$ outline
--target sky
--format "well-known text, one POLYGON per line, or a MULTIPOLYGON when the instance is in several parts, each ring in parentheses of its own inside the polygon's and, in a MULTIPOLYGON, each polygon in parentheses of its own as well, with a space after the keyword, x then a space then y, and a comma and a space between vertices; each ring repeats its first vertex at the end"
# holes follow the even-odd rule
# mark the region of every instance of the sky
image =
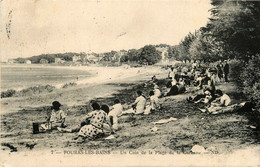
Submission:
POLYGON ((169 1, 165 0, 160 1, 156 0, 61 0, 1 0, 1 21, 0 38, 1 42, 0 49, 0 53, 2 61, 13 58, 22 57, 28 57, 36 55, 52 53, 79 52, 89 53, 94 52, 98 53, 107 52, 112 50, 131 49, 138 49, 149 44, 163 44, 175 45, 179 43, 189 32, 193 32, 206 24, 210 15, 208 11, 211 7, 209 0, 173 0, 169 1))

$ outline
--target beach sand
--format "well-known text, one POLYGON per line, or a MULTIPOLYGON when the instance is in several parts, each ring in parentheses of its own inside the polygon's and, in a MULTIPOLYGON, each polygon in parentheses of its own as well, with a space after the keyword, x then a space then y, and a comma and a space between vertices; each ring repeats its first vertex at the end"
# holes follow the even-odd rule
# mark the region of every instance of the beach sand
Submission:
POLYGON ((40 94, 35 94, 30 96, 18 97, 5 98, 1 99, 1 114, 13 112, 17 112, 21 110, 33 108, 43 106, 47 106, 51 105, 52 101, 58 100, 63 104, 67 106, 80 105, 86 104, 90 100, 92 100, 101 97, 105 97, 110 96, 118 90, 124 88, 117 85, 110 85, 113 83, 123 84, 141 82, 145 80, 150 80, 153 75, 157 75, 157 77, 166 77, 167 72, 159 67, 126 68, 122 67, 115 67, 85 66, 74 66, 70 67, 64 66, 55 66, 51 68, 64 68, 74 70, 83 70, 89 72, 91 75, 91 77, 84 79, 79 78, 78 81, 72 81, 78 85, 72 87, 66 88, 61 88, 65 83, 54 85, 57 89, 50 93, 40 94))
MULTIPOLYGON (((150 149, 156 158, 160 157, 170 162, 175 163, 169 159, 180 155, 193 159, 190 163, 186 160, 176 159, 176 164, 193 165, 198 163, 201 166, 210 166, 215 163, 218 166, 244 164, 233 162, 242 156, 241 160, 250 160, 250 162, 245 164, 253 165, 257 164, 256 157, 259 157, 259 132, 255 129, 249 127, 255 124, 252 120, 252 115, 237 113, 231 113, 216 115, 210 115, 205 113, 201 113, 195 104, 189 103, 185 100, 191 93, 161 98, 162 108, 160 111, 147 115, 130 115, 122 116, 119 121, 120 128, 115 135, 115 139, 107 140, 100 138, 94 141, 87 141, 83 143, 77 143, 72 139, 77 133, 60 133, 54 130, 46 133, 32 134, 32 122, 45 121, 46 111, 52 101, 57 100, 64 104, 63 108, 67 113, 66 124, 70 127, 77 125, 83 116, 90 111, 89 100, 95 100, 102 104, 112 105, 115 98, 119 98, 123 104, 128 104, 134 101, 136 90, 141 89, 147 96, 153 85, 147 85, 143 83, 151 79, 153 74, 158 74, 160 89, 166 82, 167 71, 159 69, 156 66, 151 68, 131 69, 132 73, 124 77, 124 70, 120 69, 118 73, 111 76, 109 70, 103 71, 99 71, 99 75, 108 78, 105 80, 100 79, 99 82, 78 84, 77 86, 65 89, 58 89, 52 93, 24 98, 6 98, 3 104, 6 107, 15 109, 1 116, 1 131, 2 155, 7 156, 6 160, 15 159, 16 156, 31 157, 28 155, 36 155, 36 160, 49 156, 60 156, 63 160, 69 158, 75 158, 75 156, 82 156, 78 152, 83 151, 95 152, 93 156, 101 156, 97 151, 111 152, 111 154, 104 154, 110 156, 122 156, 121 151, 127 151, 126 155, 131 156, 134 158, 143 151, 149 152, 150 149), (199 156, 191 151, 194 145, 202 146, 208 152, 199 156), (155 125, 152 123, 163 119, 168 119, 172 117, 176 118, 176 120, 162 125, 155 125), (247 150, 248 152, 243 152, 238 155, 236 154, 242 150, 247 150), (151 131, 155 126, 159 130, 151 131), (193 162, 199 158, 199 162, 193 162)), ((220 88, 230 95, 234 102, 240 102, 236 86, 232 83, 222 83, 216 87, 220 88)), ((68 164, 76 161, 71 160, 68 164)), ((112 69, 117 71, 117 67, 112 69)), ((152 165, 159 164, 154 162, 152 165)))

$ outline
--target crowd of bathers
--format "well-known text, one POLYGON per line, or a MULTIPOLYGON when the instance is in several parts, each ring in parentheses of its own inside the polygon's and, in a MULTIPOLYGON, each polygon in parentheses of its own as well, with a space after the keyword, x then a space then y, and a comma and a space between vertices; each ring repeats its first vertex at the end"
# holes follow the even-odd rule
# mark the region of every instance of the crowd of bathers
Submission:
POLYGON ((231 111, 245 105, 245 103, 235 104, 231 104, 231 98, 221 90, 216 88, 216 82, 228 82, 229 67, 227 62, 219 62, 212 68, 202 68, 198 63, 193 63, 190 68, 172 67, 169 68, 168 76, 166 79, 165 85, 158 86, 158 80, 156 76, 153 76, 151 80, 146 83, 152 85, 152 89, 149 91, 149 95, 146 97, 141 90, 137 90, 136 94, 137 96, 134 102, 129 105, 123 107, 119 99, 114 99, 114 105, 110 107, 107 105, 101 105, 96 102, 91 103, 92 111, 85 116, 73 127, 67 127, 65 124, 66 113, 61 109, 61 104, 57 101, 52 102, 52 109, 51 113, 48 117, 47 122, 51 124, 52 129, 56 129, 63 133, 74 133, 78 134, 73 138, 78 140, 93 139, 107 136, 115 134, 119 127, 119 118, 126 114, 144 114, 144 115, 160 111, 163 105, 160 99, 161 98, 181 94, 192 94, 187 99, 188 103, 203 104, 198 107, 200 111, 215 114, 231 111), (193 93, 189 92, 193 87, 193 93))

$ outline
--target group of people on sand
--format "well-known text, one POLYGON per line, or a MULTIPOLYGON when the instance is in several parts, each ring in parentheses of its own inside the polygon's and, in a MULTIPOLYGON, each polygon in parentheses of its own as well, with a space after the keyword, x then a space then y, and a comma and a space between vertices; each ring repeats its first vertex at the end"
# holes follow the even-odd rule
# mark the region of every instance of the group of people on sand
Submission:
POLYGON ((61 132, 73 133, 77 131, 77 135, 73 138, 76 139, 92 139, 112 134, 114 131, 118 129, 118 117, 122 112, 123 108, 118 99, 114 100, 114 104, 110 109, 107 105, 103 105, 101 106, 96 102, 92 102, 91 106, 93 110, 83 117, 81 121, 76 126, 68 128, 65 124, 65 120, 66 116, 65 112, 61 109, 61 105, 58 101, 54 101, 52 104, 52 110, 50 115, 47 119, 47 122, 51 123, 51 127, 52 129, 56 129, 61 132))
POLYGON ((52 109, 51 114, 47 117, 47 122, 51 123, 52 129, 56 129, 61 132, 68 133, 77 133, 77 135, 73 138, 79 140, 92 139, 107 136, 113 134, 119 129, 118 122, 119 117, 125 114, 148 114, 155 111, 160 109, 159 99, 157 99, 161 96, 161 92, 158 86, 154 83, 153 89, 149 93, 149 99, 147 100, 146 98, 140 90, 137 91, 137 97, 133 103, 129 105, 130 109, 124 110, 122 105, 119 99, 114 99, 114 105, 110 107, 106 105, 102 105, 100 106, 96 101, 91 104, 93 110, 83 117, 81 121, 76 126, 68 128, 65 124, 66 114, 61 108, 61 104, 57 101, 52 102, 52 109), (148 104, 147 101, 150 101, 148 104))
POLYGON ((216 89, 216 82, 222 82, 224 77, 224 82, 228 82, 229 69, 229 65, 227 61, 220 61, 214 67, 203 69, 198 63, 193 63, 191 69, 178 67, 175 68, 171 67, 168 76, 168 81, 166 87, 170 90, 163 96, 169 96, 186 93, 191 93, 186 89, 190 88, 194 88, 198 92, 187 98, 187 101, 191 103, 202 104, 202 109, 200 104, 199 106, 199 110, 210 113, 215 114, 227 112, 236 110, 240 108, 245 105, 245 103, 235 104, 231 105, 231 99, 228 94, 224 93, 221 89, 216 89))
MULTIPOLYGON (((73 138, 78 140, 93 139, 100 137, 108 136, 115 133, 119 128, 119 118, 125 114, 149 114, 160 110, 162 105, 159 98, 167 96, 175 95, 187 92, 187 88, 196 87, 197 93, 187 98, 187 101, 193 103, 199 103, 203 104, 203 108, 198 108, 203 112, 215 114, 232 110, 238 107, 242 107, 245 103, 231 105, 231 99, 227 94, 215 87, 215 77, 222 72, 219 70, 215 70, 207 69, 200 72, 198 66, 192 66, 192 69, 187 69, 183 71, 181 68, 171 68, 168 75, 168 81, 165 86, 167 90, 162 93, 158 85, 158 79, 153 75, 151 82, 153 88, 149 91, 149 98, 146 98, 141 90, 137 90, 137 97, 133 103, 126 107, 123 107, 119 99, 114 99, 114 105, 110 107, 106 105, 99 105, 96 101, 91 104, 93 110, 83 117, 81 121, 76 126, 68 128, 65 124, 66 113, 60 109, 61 105, 57 100, 52 103, 52 111, 47 121, 52 123, 52 128, 56 129, 61 132, 73 133, 77 131, 77 135, 73 138)), ((215 68, 218 69, 218 64, 215 68)))

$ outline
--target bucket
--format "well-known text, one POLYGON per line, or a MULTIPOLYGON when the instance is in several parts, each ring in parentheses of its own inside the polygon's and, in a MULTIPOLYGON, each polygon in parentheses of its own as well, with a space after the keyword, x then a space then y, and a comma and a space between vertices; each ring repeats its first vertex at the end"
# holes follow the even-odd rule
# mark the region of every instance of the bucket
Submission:
POLYGON ((39 133, 39 127, 40 123, 33 123, 33 134, 35 134, 39 133))
POLYGON ((52 129, 52 123, 50 122, 34 122, 33 125, 33 134, 35 134, 45 132, 52 129))

